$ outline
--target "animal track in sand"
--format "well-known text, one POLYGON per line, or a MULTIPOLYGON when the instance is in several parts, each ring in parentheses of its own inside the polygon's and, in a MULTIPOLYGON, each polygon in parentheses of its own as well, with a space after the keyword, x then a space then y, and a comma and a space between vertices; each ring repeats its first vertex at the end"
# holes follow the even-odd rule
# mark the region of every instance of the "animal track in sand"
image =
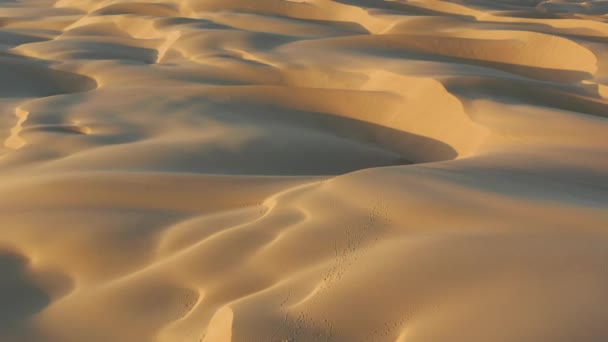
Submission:
MULTIPOLYGON (((384 234, 390 221, 388 214, 388 203, 380 197, 370 206, 365 222, 345 222, 344 238, 340 245, 345 245, 339 249, 338 240, 334 242, 335 257, 321 282, 307 295, 302 299, 297 299, 295 303, 291 303, 293 295, 292 287, 288 289, 284 298, 278 306, 280 311, 284 311, 283 317, 280 324, 270 337, 269 341, 296 341, 312 337, 316 341, 334 341, 336 331, 335 323, 331 318, 322 316, 312 317, 310 313, 297 308, 307 302, 317 302, 322 301, 323 295, 340 281, 344 275, 350 271, 351 266, 355 265, 359 258, 363 258, 372 245, 384 234)), ((395 334, 397 330, 405 323, 406 318, 394 321, 386 322, 383 330, 371 332, 364 341, 374 341, 387 338, 395 334)))

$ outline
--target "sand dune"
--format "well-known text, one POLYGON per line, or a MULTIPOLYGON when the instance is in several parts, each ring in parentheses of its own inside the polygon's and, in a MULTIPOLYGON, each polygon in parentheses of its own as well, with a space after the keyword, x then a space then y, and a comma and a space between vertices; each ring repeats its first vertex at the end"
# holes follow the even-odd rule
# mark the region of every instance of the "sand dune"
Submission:
POLYGON ((608 275, 605 264, 608 257, 608 17, 607 1, 531 0, 0 0, 0 341, 198 341, 603 341, 608 339, 608 275))

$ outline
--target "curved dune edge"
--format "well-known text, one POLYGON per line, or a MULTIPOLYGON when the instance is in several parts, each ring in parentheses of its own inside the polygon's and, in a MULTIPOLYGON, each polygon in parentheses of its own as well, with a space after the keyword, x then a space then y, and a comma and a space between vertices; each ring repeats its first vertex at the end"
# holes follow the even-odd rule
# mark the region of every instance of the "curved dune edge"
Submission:
POLYGON ((513 0, 490 1, 250 0, 25 0, 0 3, 0 341, 382 341, 598 341, 608 339, 605 261, 607 257, 608 187, 608 64, 606 7, 604 2, 513 0))
POLYGON ((19 133, 22 131, 23 125, 27 120, 29 113, 21 109, 17 108, 14 115, 18 118, 16 125, 11 129, 11 135, 5 140, 4 145, 5 147, 13 149, 18 149, 24 146, 25 142, 19 137, 19 133))

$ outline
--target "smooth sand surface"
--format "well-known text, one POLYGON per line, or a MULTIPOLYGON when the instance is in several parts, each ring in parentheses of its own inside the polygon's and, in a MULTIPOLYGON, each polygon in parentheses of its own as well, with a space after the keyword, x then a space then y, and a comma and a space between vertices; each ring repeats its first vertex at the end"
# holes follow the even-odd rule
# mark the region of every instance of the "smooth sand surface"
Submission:
POLYGON ((527 342, 608 341, 608 1, 546 0, 0 0, 0 341, 178 342, 267 341, 527 342))

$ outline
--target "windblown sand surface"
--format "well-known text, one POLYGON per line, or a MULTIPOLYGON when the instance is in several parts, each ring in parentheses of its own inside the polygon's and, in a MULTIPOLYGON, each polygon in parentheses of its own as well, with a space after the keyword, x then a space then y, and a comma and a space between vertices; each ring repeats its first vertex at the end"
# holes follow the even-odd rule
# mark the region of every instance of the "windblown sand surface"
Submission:
POLYGON ((608 341, 608 1, 549 0, 146 0, 0 0, 0 341, 207 341, 397 341, 401 342, 608 341))

